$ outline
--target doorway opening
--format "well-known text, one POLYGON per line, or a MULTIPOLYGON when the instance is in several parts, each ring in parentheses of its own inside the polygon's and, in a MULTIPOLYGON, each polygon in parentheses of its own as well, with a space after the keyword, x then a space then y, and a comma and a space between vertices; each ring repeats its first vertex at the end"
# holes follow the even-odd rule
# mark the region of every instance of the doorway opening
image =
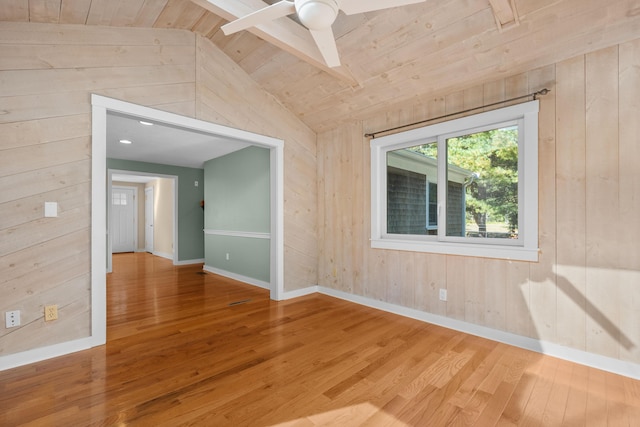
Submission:
POLYGON ((91 230, 92 244, 91 272, 92 345, 100 345, 106 343, 106 300, 107 244, 107 211, 106 206, 108 186, 107 161, 107 114, 111 114, 132 116, 141 120, 158 123, 231 141, 269 149, 270 167, 270 192, 271 196, 270 211, 270 299, 281 300, 284 291, 283 270, 284 262, 283 177, 284 142, 279 139, 253 133, 126 102, 93 94, 92 101, 92 222, 91 230))
MULTIPOLYGON (((136 171, 113 169, 107 169, 107 199, 109 203, 107 210, 107 273, 112 272, 113 266, 112 257, 114 253, 125 252, 146 252, 172 260, 174 265, 187 264, 179 262, 179 213, 177 208, 179 199, 178 190, 178 177, 172 175, 152 174, 136 171), (133 238, 133 249, 117 247, 116 242, 122 239, 120 235, 123 231, 116 222, 118 218, 116 212, 124 210, 118 203, 122 203, 122 197, 113 196, 116 188, 132 188, 137 190, 133 205, 134 215, 133 221, 135 230, 133 238), (154 237, 157 232, 160 238, 156 246, 154 237), (160 198, 160 204, 156 206, 156 200, 160 198), (157 217, 158 225, 154 223, 157 217)), ((194 259, 192 263, 201 262, 194 259)))

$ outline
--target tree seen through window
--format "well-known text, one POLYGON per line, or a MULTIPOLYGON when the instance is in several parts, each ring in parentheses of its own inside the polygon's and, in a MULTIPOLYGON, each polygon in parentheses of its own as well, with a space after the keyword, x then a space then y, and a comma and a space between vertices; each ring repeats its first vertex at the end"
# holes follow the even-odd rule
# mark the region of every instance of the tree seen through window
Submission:
MULTIPOLYGON (((468 175, 464 180, 462 187, 464 192, 462 212, 465 219, 464 227, 454 226, 450 221, 456 215, 448 215, 447 224, 447 236, 508 238, 517 238, 518 230, 518 130, 516 126, 511 126, 452 137, 446 139, 447 162, 449 171, 454 167, 468 171, 468 175)), ((437 158, 437 144, 432 143, 411 147, 406 149, 433 159, 437 158)), ((452 191, 456 188, 449 185, 447 191, 452 191)), ((449 196, 447 198, 448 203, 455 199, 449 196)))

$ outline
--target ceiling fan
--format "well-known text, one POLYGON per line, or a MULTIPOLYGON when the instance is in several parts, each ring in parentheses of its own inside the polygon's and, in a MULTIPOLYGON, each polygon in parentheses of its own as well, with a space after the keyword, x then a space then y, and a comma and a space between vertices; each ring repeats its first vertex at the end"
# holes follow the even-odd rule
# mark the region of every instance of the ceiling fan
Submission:
POLYGON ((282 0, 242 17, 227 24, 222 27, 223 32, 228 35, 289 15, 296 13, 298 19, 310 32, 324 59, 329 67, 336 67, 340 65, 340 60, 331 26, 334 22, 340 10, 349 15, 379 10, 399 6, 422 2, 426 0, 282 0))

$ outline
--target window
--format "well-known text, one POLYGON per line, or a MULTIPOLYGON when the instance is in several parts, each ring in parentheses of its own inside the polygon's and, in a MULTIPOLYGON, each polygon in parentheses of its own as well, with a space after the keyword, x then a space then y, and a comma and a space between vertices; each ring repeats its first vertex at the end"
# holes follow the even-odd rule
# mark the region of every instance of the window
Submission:
POLYGON ((538 100, 521 104, 371 140, 372 173, 372 247, 381 248, 534 261, 538 260, 537 211, 537 130, 538 100))
POLYGON ((113 191, 112 194, 112 204, 115 205, 127 205, 127 194, 125 193, 113 191))
MULTIPOLYGON (((428 202, 427 209, 427 215, 428 219, 427 226, 427 230, 432 231, 437 229, 437 184, 433 182, 428 182, 427 189, 427 198, 428 202)), ((434 234, 432 233, 426 233, 429 234, 434 234)))

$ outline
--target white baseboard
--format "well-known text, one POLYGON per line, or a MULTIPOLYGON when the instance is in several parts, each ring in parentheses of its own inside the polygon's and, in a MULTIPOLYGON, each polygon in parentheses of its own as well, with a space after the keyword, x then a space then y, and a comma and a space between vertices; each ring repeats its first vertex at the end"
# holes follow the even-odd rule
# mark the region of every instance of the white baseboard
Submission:
POLYGON ((282 296, 281 300, 286 300, 300 297, 308 295, 319 292, 318 286, 311 286, 304 288, 300 289, 291 291, 285 291, 282 296))
POLYGON ((205 260, 204 258, 200 259, 184 260, 183 260, 175 262, 174 265, 185 265, 202 264, 206 261, 205 260))
POLYGON ((223 270, 210 266, 204 265, 202 270, 209 272, 225 277, 242 282, 262 288, 270 290, 270 283, 266 282, 253 278, 246 276, 241 275, 223 270))
POLYGON ((162 251, 153 251, 152 254, 156 256, 162 257, 170 260, 173 261, 173 254, 161 252, 162 251))
POLYGON ((96 342, 92 337, 88 337, 75 340, 25 351, 4 356, 0 356, 0 371, 9 369, 53 358, 88 349, 101 344, 96 342))
MULTIPOLYGON (((284 293, 283 300, 290 299, 312 294, 316 292, 380 310, 444 327, 488 339, 526 349, 554 357, 640 380, 640 365, 567 347, 552 343, 485 327, 462 321, 356 295, 320 286, 309 287, 284 293)), ((88 337, 76 340, 35 349, 0 357, 0 371, 41 361, 87 349, 103 343, 96 343, 92 337, 88 337)), ((221 270, 208 266, 204 266, 203 270, 269 290, 269 284, 255 279, 221 270)))
POLYGON ((320 286, 316 286, 318 292, 327 295, 377 309, 422 321, 495 341, 511 345, 587 366, 640 380, 640 365, 556 344, 482 326, 401 306, 356 295, 320 286))

